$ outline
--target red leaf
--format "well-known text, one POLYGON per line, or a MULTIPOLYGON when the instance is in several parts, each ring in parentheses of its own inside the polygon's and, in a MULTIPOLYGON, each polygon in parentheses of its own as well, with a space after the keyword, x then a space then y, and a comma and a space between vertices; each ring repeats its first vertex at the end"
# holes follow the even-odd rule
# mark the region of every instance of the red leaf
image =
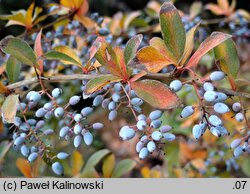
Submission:
MULTIPOLYGON (((41 29, 36 38, 34 45, 34 50, 38 58, 40 57, 44 54, 43 53, 41 42, 42 29, 41 29)), ((43 61, 39 59, 38 59, 38 63, 40 72, 43 73, 43 61)))
POLYGON ((201 44, 197 50, 192 56, 186 66, 190 68, 191 67, 193 67, 197 65, 202 57, 212 49, 231 37, 230 35, 219 32, 213 32, 211 36, 204 40, 201 44))
POLYGON ((181 100, 178 97, 174 92, 170 90, 168 86, 159 81, 153 80, 141 80, 143 81, 130 82, 132 88, 138 96, 147 102, 152 106, 155 108, 162 109, 171 109, 177 107, 181 104, 181 100))

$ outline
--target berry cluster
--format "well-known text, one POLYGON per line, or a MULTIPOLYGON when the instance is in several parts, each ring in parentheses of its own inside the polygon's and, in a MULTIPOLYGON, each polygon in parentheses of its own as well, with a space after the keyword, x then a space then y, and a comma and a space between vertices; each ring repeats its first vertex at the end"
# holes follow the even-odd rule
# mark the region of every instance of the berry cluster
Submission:
POLYGON ((82 109, 80 113, 70 110, 70 107, 78 104, 81 99, 81 96, 72 96, 67 103, 63 106, 61 101, 62 89, 58 88, 54 88, 50 94, 46 91, 30 91, 26 96, 26 102, 21 102, 18 107, 20 115, 15 117, 14 125, 15 127, 13 135, 14 144, 14 148, 20 151, 23 156, 27 158, 30 163, 36 160, 38 156, 46 157, 51 163, 53 172, 58 175, 63 174, 63 167, 58 160, 62 160, 67 158, 70 155, 62 151, 55 156, 51 157, 49 148, 43 141, 43 137, 52 135, 57 132, 53 129, 47 128, 46 121, 49 121, 53 117, 60 119, 59 124, 60 129, 59 134, 59 138, 69 141, 73 139, 74 148, 78 148, 83 142, 89 147, 93 141, 93 136, 90 130, 99 130, 105 126, 101 123, 97 122, 90 125, 86 122, 87 117, 93 112, 93 107, 86 107, 82 109), (43 95, 47 95, 51 101, 44 103, 42 107, 38 108, 35 112, 35 118, 28 119, 27 116, 30 110, 34 109, 41 104, 43 95))
POLYGON ((160 154, 163 142, 161 140, 165 140, 170 142, 176 139, 175 135, 169 132, 172 128, 171 126, 167 125, 162 125, 162 122, 159 120, 163 113, 161 110, 155 110, 150 113, 148 117, 147 117, 143 114, 138 115, 136 125, 132 126, 124 126, 120 129, 119 134, 120 138, 124 141, 129 140, 135 137, 137 131, 141 136, 136 145, 136 150, 139 154, 139 158, 141 159, 145 159, 149 154, 149 153, 153 153, 155 151, 159 151, 160 154))
MULTIPOLYGON (((229 97, 224 92, 216 91, 216 87, 214 86, 213 82, 222 80, 226 76, 224 72, 220 71, 216 71, 210 74, 209 79, 205 80, 193 80, 192 83, 197 93, 198 97, 200 101, 200 106, 191 106, 191 105, 184 107, 181 113, 180 118, 186 118, 192 115, 195 111, 195 109, 200 109, 201 113, 201 119, 199 123, 193 126, 192 132, 195 139, 199 139, 205 132, 207 128, 214 136, 219 137, 224 136, 229 134, 228 130, 224 127, 223 122, 219 116, 231 111, 228 105, 224 103, 229 97)), ((239 102, 233 103, 232 110, 237 113, 234 118, 239 122, 241 122, 244 120, 244 116, 241 112, 241 105, 239 102)), ((174 80, 170 83, 170 87, 173 91, 177 92, 181 90, 183 85, 182 81, 174 80)))

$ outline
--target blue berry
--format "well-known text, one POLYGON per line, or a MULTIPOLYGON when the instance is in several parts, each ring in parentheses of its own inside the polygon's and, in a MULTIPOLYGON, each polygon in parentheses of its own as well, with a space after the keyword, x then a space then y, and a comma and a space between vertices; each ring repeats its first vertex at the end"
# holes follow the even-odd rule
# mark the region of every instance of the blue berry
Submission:
POLYGON ((143 114, 139 114, 141 115, 138 115, 137 119, 138 117, 138 120, 142 120, 146 121, 147 117, 143 114))
POLYGON ((45 103, 43 107, 45 110, 50 111, 51 111, 53 107, 53 103, 51 102, 47 102, 49 103, 45 103))
POLYGON ((74 147, 77 148, 81 145, 82 141, 83 140, 81 135, 76 135, 78 136, 75 136, 74 140, 73 144, 74 142, 74 147))
POLYGON ((116 103, 114 101, 110 101, 112 102, 109 102, 108 106, 108 110, 113 111, 111 110, 115 110, 116 106, 116 103))
POLYGON ((29 131, 30 126, 26 123, 22 123, 19 128, 21 131, 29 131))
POLYGON ((120 94, 116 93, 115 92, 112 96, 112 100, 115 102, 119 102, 121 98, 120 94))
POLYGON ((70 129, 68 126, 66 126, 62 128, 61 129, 59 133, 59 137, 64 138, 68 133, 70 129))
POLYGON ((133 129, 128 126, 125 126, 121 128, 119 134, 119 135, 121 138, 121 139, 125 141, 125 140, 129 140, 133 138, 135 136, 135 132, 134 129, 133 129))
POLYGON ((182 118, 186 118, 190 116, 194 113, 194 107, 192 106, 188 106, 184 107, 181 113, 180 117, 182 118))
POLYGON ((241 155, 243 154, 243 147, 241 146, 239 146, 235 148, 233 153, 235 158, 237 158, 241 155))
POLYGON ((235 116, 236 121, 241 122, 244 120, 244 115, 243 114, 239 112, 239 114, 238 112, 235 116))
POLYGON ((214 105, 214 111, 220 114, 222 114, 226 113, 230 111, 229 107, 225 104, 220 102, 219 102, 215 104, 214 105))
POLYGON ((160 127, 160 131, 161 133, 165 133, 169 132, 172 128, 172 126, 166 125, 160 127))
POLYGON ((223 125, 222 120, 218 117, 215 115, 211 115, 208 120, 210 121, 208 122, 214 126, 219 126, 223 125))
POLYGON ((102 108, 107 109, 110 102, 111 101, 107 98, 102 101, 102 106, 101 104, 102 108))
POLYGON ((108 118, 111 122, 112 121, 117 117, 117 111, 115 110, 113 110, 109 113, 108 118))
POLYGON ((83 118, 81 114, 76 114, 74 117, 75 122, 80 122, 82 119, 83 118))
POLYGON ((97 106, 101 105, 103 100, 104 100, 104 97, 102 95, 98 95, 94 98, 93 102, 93 106, 97 106))
POLYGON ((52 96, 55 98, 57 98, 62 95, 62 89, 60 88, 56 88, 52 90, 52 96))
POLYGON ((207 91, 214 91, 214 87, 212 83, 208 82, 205 82, 203 85, 204 90, 207 91))
POLYGON ((54 133, 54 130, 52 129, 48 129, 43 132, 45 135, 50 135, 54 133))
POLYGON ((28 157, 29 153, 29 149, 26 145, 22 145, 20 150, 22 155, 25 157, 28 157))
POLYGON ((98 130, 102 129, 104 126, 102 123, 94 123, 92 126, 93 129, 98 130))
POLYGON ((174 134, 170 133, 164 133, 163 136, 164 139, 170 142, 175 140, 176 138, 176 136, 174 134))
POLYGON ((93 111, 93 108, 89 107, 86 107, 82 109, 81 112, 82 116, 85 117, 89 116, 93 111))
POLYGON ((170 84, 169 86, 171 90, 174 90, 172 91, 177 92, 181 90, 182 86, 182 82, 178 80, 173 80, 170 84))
POLYGON ((194 126, 192 130, 193 136, 195 139, 199 139, 201 137, 202 133, 202 127, 198 124, 194 125, 194 126))
POLYGON ((151 135, 152 139, 156 141, 157 141, 161 140, 162 136, 162 133, 158 131, 154 131, 151 135))
POLYGON ((238 112, 241 111, 242 108, 240 103, 239 102, 235 102, 232 106, 232 108, 234 112, 238 112))
POLYGON ((24 143, 25 139, 25 137, 20 136, 18 137, 14 140, 14 145, 17 146, 18 146, 24 143))
POLYGON ((154 110, 156 111, 152 111, 149 115, 149 117, 152 121, 153 120, 159 119, 162 115, 164 113, 160 110, 154 110))
POLYGON ((137 97, 131 99, 131 104, 134 106, 141 106, 143 104, 143 100, 137 97))
POLYGON ((81 133, 82 129, 81 125, 77 124, 74 126, 74 132, 76 135, 81 133))
POLYGON ((61 107, 59 107, 54 110, 54 114, 57 118, 62 117, 64 113, 64 109, 61 107))
POLYGON ((210 131, 214 136, 219 137, 221 136, 221 134, 220 130, 216 127, 212 127, 211 126, 210 131))
POLYGON ((147 124, 145 120, 139 120, 136 125, 139 130, 141 131, 145 130, 145 129, 147 125, 147 124))
POLYGON ((52 169, 55 174, 59 175, 63 175, 64 171, 64 169, 62 165, 58 162, 56 162, 52 164, 52 169))
POLYGON ((219 81, 223 79, 224 79, 225 75, 225 73, 221 71, 216 71, 210 74, 210 80, 213 81, 219 81))
POLYGON ((85 132, 83 138, 86 145, 89 146, 91 145, 93 141, 93 137, 91 133, 90 132, 86 132, 86 134, 85 132))
POLYGON ((139 155, 140 160, 141 159, 145 159, 149 154, 149 152, 147 148, 145 147, 144 147, 140 150, 139 155))
POLYGON ((233 150, 234 149, 239 146, 240 146, 241 142, 242 142, 241 139, 237 139, 233 140, 230 146, 233 150))
POLYGON ((62 160, 68 158, 69 154, 64 152, 60 152, 57 154, 57 158, 62 160))
POLYGON ((220 102, 224 101, 228 99, 228 96, 225 94, 221 92, 216 92, 217 96, 216 100, 213 101, 216 102, 220 102))
POLYGON ((28 156, 28 160, 30 163, 36 160, 38 156, 38 153, 34 152, 32 153, 28 156))
POLYGON ((81 96, 72 96, 69 101, 69 104, 74 106, 75 104, 76 106, 77 102, 78 104, 81 98, 81 96))
POLYGON ((30 96, 29 100, 33 102, 39 102, 41 99, 41 95, 37 92, 33 92, 30 96))
POLYGON ((204 99, 209 102, 213 102, 214 101, 218 98, 218 94, 216 92, 212 91, 206 91, 204 95, 204 99))
POLYGON ((40 117, 46 116, 44 115, 48 112, 43 108, 39 108, 35 113, 35 116, 38 118, 42 118, 40 117))
POLYGON ((144 147, 144 143, 142 141, 138 141, 140 142, 137 142, 136 147, 136 152, 140 152, 140 150, 144 147))
POLYGON ((150 153, 151 153, 156 149, 156 145, 154 141, 149 141, 147 144, 147 148, 150 153))
POLYGON ((154 120, 150 123, 150 127, 154 128, 155 129, 159 128, 161 125, 161 121, 159 120, 154 120))

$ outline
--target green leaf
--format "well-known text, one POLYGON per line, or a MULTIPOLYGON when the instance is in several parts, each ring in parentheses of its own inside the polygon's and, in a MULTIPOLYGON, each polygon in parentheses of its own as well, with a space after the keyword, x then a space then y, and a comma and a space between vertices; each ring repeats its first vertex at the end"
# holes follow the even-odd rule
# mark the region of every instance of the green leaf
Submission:
POLYGON ((131 86, 137 95, 138 96, 150 104, 152 107, 162 109, 171 109, 179 106, 182 102, 174 92, 170 90, 168 86, 159 81, 153 80, 141 80, 143 81, 139 81, 131 82, 131 86))
POLYGON ((111 177, 113 170, 115 166, 115 158, 114 154, 112 154, 108 155, 108 156, 104 158, 103 163, 102 169, 103 175, 106 179, 107 178, 111 177))
POLYGON ((232 77, 235 79, 237 76, 240 65, 240 64, 236 47, 232 39, 228 39, 216 47, 214 48, 214 52, 216 60, 218 60, 221 70, 225 72, 228 76, 232 77))
POLYGON ((15 57, 11 56, 8 60, 6 66, 6 74, 7 72, 8 79, 10 83, 13 83, 17 81, 20 74, 21 64, 15 57))
POLYGON ((86 86, 86 93, 89 94, 93 93, 98 90, 105 86, 106 85, 110 83, 117 82, 121 81, 121 78, 113 75, 100 75, 100 76, 93 79, 89 80, 86 86))
POLYGON ((128 65, 135 56, 136 54, 136 52, 140 45, 143 37, 144 36, 140 34, 138 35, 137 35, 131 38, 127 43, 125 47, 124 52, 125 63, 128 65))
POLYGON ((125 160, 120 161, 115 168, 113 172, 111 177, 114 178, 118 178, 122 176, 130 171, 136 166, 136 162, 133 160, 129 159, 125 159, 125 160))
POLYGON ((67 64, 71 64, 79 66, 81 68, 83 67, 81 61, 74 51, 70 48, 66 46, 57 46, 51 51, 45 54, 45 58, 49 60, 59 60, 63 63, 69 65, 67 64))
POLYGON ((250 176, 250 159, 249 158, 245 158, 242 164, 242 169, 244 173, 248 176, 250 176))
POLYGON ((102 158, 106 156, 106 155, 110 153, 110 150, 106 149, 102 149, 104 150, 100 150, 93 154, 88 160, 81 174, 81 177, 85 177, 92 173, 95 166, 100 162, 102 158))
POLYGON ((196 66, 199 62, 202 57, 211 50, 223 42, 230 38, 231 38, 231 36, 227 34, 219 32, 213 32, 210 37, 207 38, 201 43, 199 47, 196 51, 192 56, 186 65, 186 66, 190 68, 196 66))
POLYGON ((160 12, 160 22, 162 34, 165 44, 170 56, 167 56, 170 58, 176 63, 174 64, 178 63, 182 56, 184 51, 185 46, 186 36, 185 30, 180 16, 177 9, 175 7, 172 3, 168 2, 167 2, 162 5, 160 12))
POLYGON ((28 44, 28 43, 18 38, 9 37, 5 37, 0 43, 0 47, 2 51, 11 55, 21 62, 22 63, 27 64, 33 66, 33 65, 37 65, 37 58, 33 50, 28 44))
POLYGON ((4 121, 8 122, 9 123, 14 123, 14 117, 16 116, 17 108, 19 101, 19 95, 12 94, 8 96, 5 100, 1 108, 2 114, 4 121))

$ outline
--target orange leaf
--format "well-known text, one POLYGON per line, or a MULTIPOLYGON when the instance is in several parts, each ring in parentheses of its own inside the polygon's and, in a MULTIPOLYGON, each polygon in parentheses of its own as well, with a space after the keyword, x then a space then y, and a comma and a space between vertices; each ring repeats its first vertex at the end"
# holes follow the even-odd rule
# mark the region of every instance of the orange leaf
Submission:
MULTIPOLYGON (((83 16, 88 12, 89 8, 89 4, 87 0, 80 0, 81 2, 81 4, 80 5, 76 5, 79 9, 78 8, 77 15, 81 17, 82 16, 83 16)), ((76 1, 78 0, 73 0, 76 1)))
MULTIPOLYGON (((36 38, 34 45, 34 50, 38 58, 42 56, 43 54, 43 52, 41 42, 42 29, 41 29, 36 38)), ((43 60, 38 59, 38 63, 40 72, 43 73, 43 60)))
POLYGON ((26 178, 31 178, 33 177, 31 172, 31 168, 30 164, 26 159, 22 158, 18 158, 16 161, 16 165, 17 167, 26 178))
POLYGON ((202 57, 212 49, 231 37, 230 35, 219 32, 213 32, 212 35, 203 41, 197 50, 192 56, 188 62, 186 66, 189 67, 193 67, 197 65, 202 57))
POLYGON ((169 60, 167 61, 172 61, 171 59, 171 55, 167 49, 163 40, 164 39, 162 39, 158 37, 156 37, 152 38, 149 42, 149 45, 155 48, 163 55, 169 60))
POLYGON ((82 22, 82 25, 88 29, 92 29, 96 26, 95 25, 94 21, 89 18, 90 17, 83 16, 75 15, 74 19, 78 20, 81 24, 82 22))
POLYGON ((156 73, 160 71, 162 69, 170 64, 172 64, 172 62, 158 51, 157 49, 151 46, 147 46, 139 50, 137 54, 137 58, 142 67, 145 67, 147 71, 154 73, 156 73))
POLYGON ((159 81, 153 80, 141 80, 143 81, 130 82, 132 88, 138 96, 147 102, 152 106, 155 108, 164 109, 171 109, 177 107, 181 104, 181 101, 175 93, 170 90, 168 86, 159 81))
POLYGON ((229 7, 229 5, 228 0, 217 0, 219 7, 221 7, 222 11, 223 9, 225 13, 228 14, 230 12, 229 7))
POLYGON ((206 9, 210 10, 213 14, 218 15, 224 15, 224 10, 223 10, 217 5, 213 3, 210 3, 206 5, 205 8, 206 9))
POLYGON ((5 93, 9 94, 10 92, 8 88, 1 82, 0 83, 0 94, 5 93))

